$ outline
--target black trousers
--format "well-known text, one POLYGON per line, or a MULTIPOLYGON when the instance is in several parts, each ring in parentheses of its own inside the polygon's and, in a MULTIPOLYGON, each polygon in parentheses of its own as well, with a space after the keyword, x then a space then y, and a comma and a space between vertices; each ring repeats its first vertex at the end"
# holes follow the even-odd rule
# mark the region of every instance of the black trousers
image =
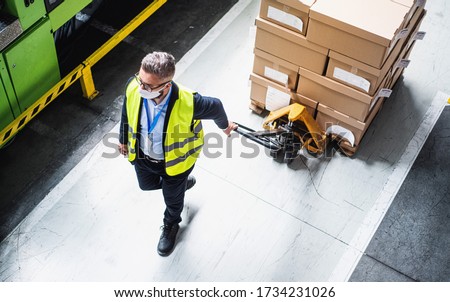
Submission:
POLYGON ((192 171, 193 167, 180 175, 172 176, 167 175, 163 161, 158 162, 147 157, 141 151, 136 158, 135 165, 134 165, 139 185, 142 190, 155 190, 162 189, 166 208, 164 212, 164 224, 170 224, 182 222, 181 215, 184 205, 184 198, 186 189, 187 179, 189 175, 192 171))

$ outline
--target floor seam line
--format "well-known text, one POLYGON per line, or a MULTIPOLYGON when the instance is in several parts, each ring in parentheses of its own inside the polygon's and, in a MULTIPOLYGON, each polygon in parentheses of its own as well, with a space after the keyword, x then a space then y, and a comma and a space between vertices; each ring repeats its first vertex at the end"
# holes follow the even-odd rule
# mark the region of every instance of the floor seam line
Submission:
POLYGON ((396 269, 395 268, 368 254, 364 254, 364 255, 382 265, 408 278, 409 279, 413 280, 415 282, 420 282, 420 280, 417 280, 396 269))

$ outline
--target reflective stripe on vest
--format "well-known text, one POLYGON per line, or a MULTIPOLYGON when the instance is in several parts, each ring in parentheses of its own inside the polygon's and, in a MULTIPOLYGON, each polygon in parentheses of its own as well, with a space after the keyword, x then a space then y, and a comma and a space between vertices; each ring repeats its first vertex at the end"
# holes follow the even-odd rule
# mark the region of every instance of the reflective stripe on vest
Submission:
MULTIPOLYGON (((171 176, 180 174, 191 168, 195 163, 201 151, 203 144, 203 137, 204 135, 202 125, 200 120, 193 120, 194 105, 193 98, 193 92, 177 84, 179 91, 178 98, 175 102, 170 114, 167 129, 163 130, 166 132, 164 143, 166 173, 171 176)), ((128 158, 132 163, 136 158, 136 143, 138 124, 141 97, 138 91, 138 85, 136 81, 131 81, 128 86, 126 91, 127 99, 127 113, 129 125, 128 142, 129 155, 128 158)))
POLYGON ((178 175, 190 169, 195 163, 201 151, 203 144, 203 128, 200 120, 193 120, 194 106, 193 92, 179 85, 179 98, 175 103, 170 115, 169 121, 167 126, 164 149, 165 151, 166 173, 169 175, 178 175))
POLYGON ((126 91, 126 106, 128 122, 128 160, 133 163, 136 158, 136 144, 138 124, 140 105, 141 101, 141 97, 138 91, 139 85, 136 80, 132 80, 128 85, 126 91))

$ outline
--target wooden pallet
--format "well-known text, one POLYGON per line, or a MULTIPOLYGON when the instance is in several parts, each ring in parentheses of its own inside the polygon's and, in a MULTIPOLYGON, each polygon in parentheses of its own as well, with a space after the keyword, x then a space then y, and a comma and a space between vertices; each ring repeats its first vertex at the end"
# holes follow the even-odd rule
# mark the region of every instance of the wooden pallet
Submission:
POLYGON ((358 149, 359 145, 355 146, 351 146, 347 141, 343 140, 339 143, 339 146, 341 150, 345 155, 349 157, 353 157, 354 155, 358 149))
POLYGON ((265 106, 264 104, 253 100, 252 99, 249 105, 249 109, 250 109, 255 113, 259 115, 264 115, 262 114, 266 111, 265 106))

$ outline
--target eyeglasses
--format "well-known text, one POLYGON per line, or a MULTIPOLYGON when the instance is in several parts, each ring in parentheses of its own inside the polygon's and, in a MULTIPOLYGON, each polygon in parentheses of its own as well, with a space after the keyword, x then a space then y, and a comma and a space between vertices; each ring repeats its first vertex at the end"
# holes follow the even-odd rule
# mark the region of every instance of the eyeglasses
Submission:
POLYGON ((169 83, 170 81, 165 82, 156 86, 152 86, 142 81, 140 77, 139 76, 139 72, 134 75, 136 80, 140 86, 141 86, 146 90, 150 92, 151 92, 160 87, 169 83))

